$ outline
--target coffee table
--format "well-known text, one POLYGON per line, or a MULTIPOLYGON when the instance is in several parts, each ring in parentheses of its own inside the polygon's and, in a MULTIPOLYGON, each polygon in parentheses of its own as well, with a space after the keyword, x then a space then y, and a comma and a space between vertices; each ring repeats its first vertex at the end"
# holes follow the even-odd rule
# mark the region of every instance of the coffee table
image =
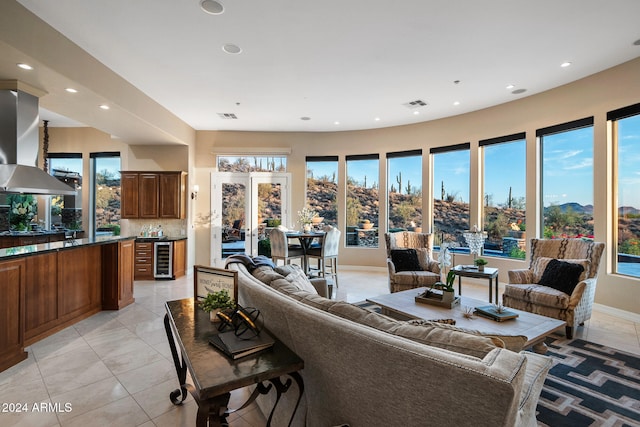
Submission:
POLYGON ((545 337, 565 326, 567 322, 511 308, 507 309, 518 314, 518 318, 501 322, 496 321, 477 315, 470 319, 464 316, 464 310, 468 307, 475 307, 489 305, 486 301, 460 296, 461 300, 459 304, 450 309, 424 303, 415 302, 415 297, 428 289, 423 287, 369 298, 366 301, 379 305, 382 309, 381 313, 400 320, 421 319, 431 320, 442 319, 456 319, 456 327, 503 335, 522 335, 527 337, 525 348, 532 347, 535 352, 542 354, 546 353, 547 347, 544 343, 545 337))

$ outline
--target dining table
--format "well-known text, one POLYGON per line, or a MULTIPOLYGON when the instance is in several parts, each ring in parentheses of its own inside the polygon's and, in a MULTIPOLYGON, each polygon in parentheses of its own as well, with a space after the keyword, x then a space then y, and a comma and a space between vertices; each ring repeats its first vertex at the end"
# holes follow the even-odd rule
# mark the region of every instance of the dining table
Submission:
POLYGON ((311 231, 307 232, 303 231, 289 231, 284 234, 289 239, 297 238, 299 241, 304 253, 303 260, 303 269, 305 274, 309 275, 309 268, 307 254, 312 245, 313 241, 316 239, 322 240, 324 238, 325 232, 321 231, 311 231))

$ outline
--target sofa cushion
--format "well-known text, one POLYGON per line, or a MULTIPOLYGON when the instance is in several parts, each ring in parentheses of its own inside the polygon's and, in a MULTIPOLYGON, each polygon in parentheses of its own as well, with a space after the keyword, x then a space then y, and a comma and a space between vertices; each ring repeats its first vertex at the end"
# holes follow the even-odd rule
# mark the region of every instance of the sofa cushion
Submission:
POLYGON ((528 339, 526 336, 520 335, 503 335, 492 333, 486 333, 476 330, 467 329, 454 326, 456 324, 442 324, 443 322, 436 320, 429 320, 415 319, 407 321, 407 323, 415 325, 423 325, 440 327, 444 329, 449 329, 489 338, 491 339, 495 346, 504 348, 516 352, 522 351, 528 339))
POLYGON ((329 308, 329 312, 352 321, 401 337, 432 346, 479 358, 483 358, 492 350, 503 345, 498 345, 492 338, 480 336, 449 328, 445 324, 436 323, 425 325, 414 325, 407 322, 395 320, 383 315, 346 303, 337 303, 329 308))
POLYGON ((421 271, 422 269, 415 249, 392 249, 390 255, 395 268, 396 272, 409 271, 421 271))
MULTIPOLYGON (((549 262, 556 258, 544 257, 539 257, 534 260, 531 269, 533 272, 533 281, 530 283, 539 283, 549 262)), ((587 259, 563 259, 560 261, 583 265, 584 270, 580 276, 578 281, 582 281, 589 277, 590 273, 590 261, 587 259)))
POLYGON ((585 269, 582 265, 554 259, 548 262, 548 264, 538 284, 559 290, 569 295, 571 295, 573 291, 579 282, 580 275, 584 273, 585 269))
POLYGON ((271 285, 272 281, 283 278, 283 275, 276 272, 272 267, 266 266, 260 266, 255 268, 251 273, 255 278, 268 285, 271 285))
POLYGON ((317 295, 317 291, 306 275, 299 266, 295 265, 286 265, 284 266, 276 267, 275 272, 280 274, 284 276, 285 280, 297 287, 299 290, 303 290, 317 295))

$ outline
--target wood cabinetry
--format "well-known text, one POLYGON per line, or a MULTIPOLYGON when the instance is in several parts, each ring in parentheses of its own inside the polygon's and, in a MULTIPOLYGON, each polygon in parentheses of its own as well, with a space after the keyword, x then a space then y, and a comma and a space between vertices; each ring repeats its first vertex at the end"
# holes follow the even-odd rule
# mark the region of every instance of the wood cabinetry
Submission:
POLYGON ((186 173, 181 171, 173 172, 150 172, 129 171, 121 173, 121 212, 122 218, 129 219, 184 219, 186 215, 186 173))
POLYGON ((173 242, 173 273, 175 278, 181 277, 186 274, 186 240, 178 240, 173 242))
POLYGON ((17 260, 0 263, 0 293, 2 296, 0 299, 0 371, 5 369, 25 359, 28 355, 24 350, 24 304, 21 302, 24 301, 26 277, 25 260, 17 260))
POLYGON ((102 273, 102 309, 120 309, 134 302, 135 300, 133 295, 134 283, 134 260, 135 242, 132 240, 121 242, 117 245, 113 245, 103 246, 102 251, 103 266, 102 273))
POLYGON ((151 242, 135 242, 134 272, 134 280, 154 280, 153 262, 154 250, 154 244, 151 242))
POLYGON ((133 302, 133 274, 134 242, 131 238, 108 243, 69 245, 55 250, 47 249, 18 258, 0 259, 0 372, 26 358, 24 347, 71 325, 104 309, 118 309, 133 302))

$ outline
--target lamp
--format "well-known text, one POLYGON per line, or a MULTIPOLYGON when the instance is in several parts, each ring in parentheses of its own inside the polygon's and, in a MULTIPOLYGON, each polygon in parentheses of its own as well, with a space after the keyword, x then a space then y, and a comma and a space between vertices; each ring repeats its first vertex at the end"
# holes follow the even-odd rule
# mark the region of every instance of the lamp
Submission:
POLYGON ((467 244, 468 244, 471 255, 472 253, 475 262, 476 256, 480 255, 483 247, 484 241, 487 235, 486 232, 480 231, 476 225, 474 225, 473 229, 463 232, 463 235, 467 244))
POLYGON ((192 200, 197 199, 199 190, 199 185, 195 184, 197 185, 193 185, 193 190, 191 194, 191 198, 192 200))

